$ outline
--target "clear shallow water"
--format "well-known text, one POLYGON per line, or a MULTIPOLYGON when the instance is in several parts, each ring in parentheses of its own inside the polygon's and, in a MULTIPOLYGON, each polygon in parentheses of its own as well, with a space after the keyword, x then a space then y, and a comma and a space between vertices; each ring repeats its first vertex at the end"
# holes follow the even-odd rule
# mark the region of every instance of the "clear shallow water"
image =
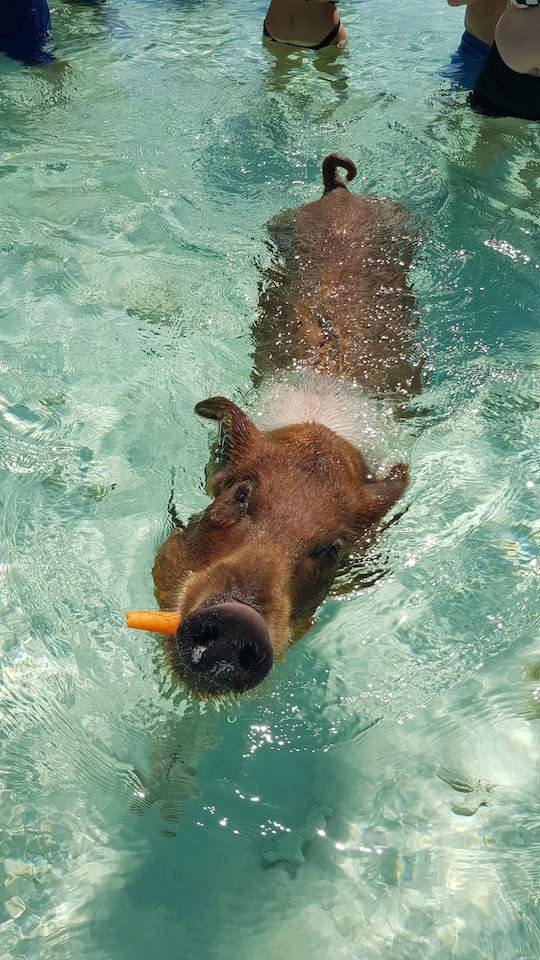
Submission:
POLYGON ((292 55, 285 73, 260 46, 262 3, 112 2, 97 8, 54 3, 57 53, 70 67, 54 78, 0 62, 0 490, 2 541, 0 740, 2 867, 0 922, 2 958, 117 960, 167 956, 216 960, 274 958, 529 960, 539 957, 540 841, 540 649, 538 643, 538 297, 540 289, 539 131, 532 125, 494 125, 465 112, 461 95, 435 74, 460 36, 460 13, 434 1, 409 0, 406 18, 375 2, 341 4, 350 36, 349 54, 326 66, 307 52, 292 55), (317 625, 255 699, 203 716, 178 692, 171 692, 151 638, 127 636, 118 611, 152 604, 150 565, 162 536, 173 469, 180 513, 185 517, 206 503, 201 483, 209 436, 191 412, 197 399, 221 391, 242 398, 251 381, 250 334, 268 217, 319 194, 319 159, 332 148, 347 152, 359 163, 358 189, 392 194, 410 206, 425 236, 414 274, 420 317, 419 337, 429 356, 429 383, 400 439, 413 469, 408 510, 369 557, 351 595, 326 602, 317 625), (148 813, 136 808, 142 786, 157 800, 148 813), (183 756, 167 779, 174 747, 183 756))

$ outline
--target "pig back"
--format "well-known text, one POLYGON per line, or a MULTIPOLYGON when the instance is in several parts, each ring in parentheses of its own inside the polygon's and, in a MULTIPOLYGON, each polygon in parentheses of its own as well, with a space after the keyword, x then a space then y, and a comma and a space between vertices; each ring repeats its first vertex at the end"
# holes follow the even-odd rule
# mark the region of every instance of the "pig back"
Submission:
POLYGON ((253 329, 256 378, 296 364, 356 381, 371 393, 389 393, 406 391, 414 374, 413 298, 407 276, 415 244, 414 232, 408 212, 394 200, 375 196, 355 197, 343 187, 308 205, 279 215, 269 225, 274 260, 263 277, 260 288, 258 321, 253 329))

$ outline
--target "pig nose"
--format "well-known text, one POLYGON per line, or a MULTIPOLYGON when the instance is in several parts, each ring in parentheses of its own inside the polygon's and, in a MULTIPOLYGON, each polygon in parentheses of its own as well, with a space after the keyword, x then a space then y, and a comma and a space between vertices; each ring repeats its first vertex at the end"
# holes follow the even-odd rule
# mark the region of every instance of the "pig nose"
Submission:
POLYGON ((250 605, 236 601, 213 604, 193 612, 184 618, 177 631, 176 640, 184 676, 188 684, 192 683, 197 692, 213 694, 241 693, 259 684, 270 671, 273 661, 272 648, 268 631, 263 617, 250 605))

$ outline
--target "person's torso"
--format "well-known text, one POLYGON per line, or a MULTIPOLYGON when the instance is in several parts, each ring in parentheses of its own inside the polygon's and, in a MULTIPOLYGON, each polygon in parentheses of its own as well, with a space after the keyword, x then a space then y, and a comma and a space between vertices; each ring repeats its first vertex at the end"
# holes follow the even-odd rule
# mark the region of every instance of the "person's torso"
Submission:
POLYGON ((491 45, 494 39, 496 26, 499 19, 506 9, 506 0, 477 0, 477 2, 467 5, 465 13, 465 29, 483 42, 491 45))
POLYGON ((513 6, 509 6, 497 25, 495 36, 498 50, 505 64, 511 69, 519 73, 535 75, 540 75, 540 5, 523 8, 517 8, 513 6))
POLYGON ((317 0, 272 0, 265 19, 266 28, 271 36, 276 40, 300 45, 315 46, 329 34, 340 20, 334 3, 322 3, 317 0))
POLYGON ((501 56, 495 41, 486 59, 484 66, 479 75, 469 102, 474 109, 488 116, 510 116, 530 120, 540 120, 540 76, 517 72, 507 65, 501 56))

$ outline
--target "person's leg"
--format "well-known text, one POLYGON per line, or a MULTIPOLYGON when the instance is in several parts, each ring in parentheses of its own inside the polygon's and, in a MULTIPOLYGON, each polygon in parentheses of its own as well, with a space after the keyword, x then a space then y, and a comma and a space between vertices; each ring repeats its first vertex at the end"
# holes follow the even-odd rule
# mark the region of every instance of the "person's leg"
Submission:
POLYGON ((43 48, 50 36, 51 24, 47 0, 0 0, 0 52, 5 53, 10 57, 21 61, 26 65, 32 65, 49 62, 54 59, 51 54, 47 53, 43 48))

